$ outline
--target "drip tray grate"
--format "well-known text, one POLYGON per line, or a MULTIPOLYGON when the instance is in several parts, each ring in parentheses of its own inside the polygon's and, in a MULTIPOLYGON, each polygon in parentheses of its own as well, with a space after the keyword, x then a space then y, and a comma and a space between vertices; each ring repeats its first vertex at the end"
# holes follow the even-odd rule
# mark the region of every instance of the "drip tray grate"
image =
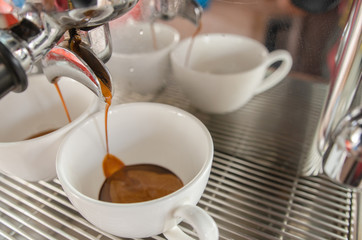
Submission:
MULTIPOLYGON (((359 229, 354 225, 358 223, 359 194, 338 186, 322 176, 306 177, 300 174, 300 169, 309 164, 311 159, 319 159, 313 150, 312 142, 327 85, 289 76, 285 81, 269 91, 257 96, 243 108, 233 113, 224 115, 210 115, 199 112, 192 108, 175 84, 171 83, 154 101, 170 104, 187 110, 203 121, 212 134, 215 146, 215 153, 212 171, 207 187, 198 206, 205 208, 218 224, 221 239, 357 239, 359 229)), ((18 178, 0 174, 0 239, 122 239, 101 231, 86 221, 72 206, 65 195, 58 180, 30 183, 18 178)), ((182 229, 191 235, 195 236, 187 224, 183 224, 182 229)), ((137 101, 137 99, 118 99, 118 102, 137 101)), ((165 239, 162 235, 149 239, 165 239)))

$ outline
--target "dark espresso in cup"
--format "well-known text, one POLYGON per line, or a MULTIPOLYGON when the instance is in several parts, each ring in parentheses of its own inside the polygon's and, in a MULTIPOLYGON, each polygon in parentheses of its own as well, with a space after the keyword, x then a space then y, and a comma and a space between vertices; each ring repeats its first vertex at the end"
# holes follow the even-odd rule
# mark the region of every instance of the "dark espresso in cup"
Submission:
POLYGON ((162 197, 171 193, 177 190, 183 186, 182 181, 173 173, 169 170, 160 166, 149 164, 125 165, 119 158, 109 153, 108 132, 108 114, 111 103, 112 95, 111 93, 100 80, 102 88, 102 92, 106 99, 105 118, 105 124, 106 146, 107 152, 103 160, 103 171, 106 178, 100 190, 99 196, 99 200, 116 203, 131 203, 147 201, 162 197))
POLYGON ((128 165, 122 168, 106 179, 101 188, 99 195, 99 200, 116 203, 133 203, 147 201, 159 198, 167 195, 183 187, 181 179, 169 170, 163 167, 151 164, 137 164, 135 165, 128 165))

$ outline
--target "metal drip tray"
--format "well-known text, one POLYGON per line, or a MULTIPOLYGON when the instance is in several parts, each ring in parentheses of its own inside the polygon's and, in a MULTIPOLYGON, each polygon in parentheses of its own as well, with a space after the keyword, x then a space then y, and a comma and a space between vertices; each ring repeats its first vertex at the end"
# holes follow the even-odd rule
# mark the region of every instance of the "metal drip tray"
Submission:
MULTIPOLYGON (((210 115, 199 112, 192 108, 175 84, 171 84, 153 101, 170 104, 187 110, 204 122, 212 134, 215 146, 215 153, 212 171, 207 187, 198 205, 203 208, 214 218, 219 227, 220 239, 360 239, 359 215, 360 197, 357 193, 338 186, 322 176, 306 177, 300 174, 302 168, 312 159, 320 158, 313 150, 312 141, 327 88, 326 84, 308 81, 304 77, 291 75, 283 82, 269 91, 257 96, 243 108, 236 112, 225 115, 210 115)), ((0 175, 0 238, 9 239, 120 239, 99 230, 87 222, 72 206, 65 195, 57 179, 47 182, 30 183, 10 176, 0 175)), ((118 99, 118 102, 137 101, 138 98, 118 99)), ((182 228, 193 236, 192 231, 186 223, 182 228)), ((165 239, 162 235, 150 239, 165 239)))

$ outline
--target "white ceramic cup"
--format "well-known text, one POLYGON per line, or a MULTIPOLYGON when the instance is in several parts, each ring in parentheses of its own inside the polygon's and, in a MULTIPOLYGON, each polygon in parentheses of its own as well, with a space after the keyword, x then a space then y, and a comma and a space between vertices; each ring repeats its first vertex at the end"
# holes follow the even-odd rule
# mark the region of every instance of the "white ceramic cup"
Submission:
POLYGON ((56 171, 55 167, 56 155, 59 145, 65 135, 75 126, 98 109, 98 99, 89 89, 74 80, 66 78, 62 78, 58 83, 69 111, 72 121, 70 124, 67 118, 59 96, 55 87, 48 81, 44 75, 34 75, 29 77, 28 82, 28 87, 23 93, 10 93, 0 100, 1 123, 0 126, 0 171, 6 174, 13 175, 29 181, 47 180, 56 177, 56 171), (46 131, 51 129, 59 129, 53 132, 37 138, 27 140, 23 140, 33 135, 46 131))
POLYGON ((270 53, 267 50, 261 43, 246 37, 238 35, 221 34, 214 34, 200 35, 195 38, 188 62, 186 61, 188 49, 191 43, 191 38, 183 40, 171 53, 171 61, 175 79, 181 87, 185 94, 190 100, 191 104, 204 112, 221 114, 231 112, 241 107, 249 101, 253 96, 269 89, 284 79, 291 69, 292 63, 291 55, 286 50, 276 50, 270 53), (283 62, 277 69, 267 76, 267 71, 269 66, 279 61, 283 62))
POLYGON ((105 179, 102 169, 102 162, 106 153, 104 131, 104 113, 101 112, 93 116, 69 134, 61 146, 57 158, 57 174, 65 192, 76 209, 90 222, 104 231, 121 237, 136 238, 150 237, 162 233, 170 239, 191 239, 176 225, 182 220, 192 225, 196 231, 199 239, 208 240, 218 239, 218 229, 212 218, 202 209, 196 206, 206 186, 211 168, 213 156, 213 144, 210 134, 205 126, 196 118, 183 110, 167 105, 155 103, 128 103, 111 107, 108 120, 110 152, 120 158, 126 165, 146 163, 160 165, 174 172, 184 182, 184 187, 164 197, 149 201, 127 204, 106 202, 98 200, 99 191, 105 179))
POLYGON ((151 100, 165 85, 170 77, 170 63, 169 54, 171 50, 179 41, 180 36, 177 30, 167 25, 159 23, 149 24, 151 23, 134 22, 131 21, 127 22, 117 22, 111 25, 112 51, 112 55, 110 59, 106 64, 112 75, 114 83, 120 93, 121 97, 132 98, 134 96, 145 101, 151 100))

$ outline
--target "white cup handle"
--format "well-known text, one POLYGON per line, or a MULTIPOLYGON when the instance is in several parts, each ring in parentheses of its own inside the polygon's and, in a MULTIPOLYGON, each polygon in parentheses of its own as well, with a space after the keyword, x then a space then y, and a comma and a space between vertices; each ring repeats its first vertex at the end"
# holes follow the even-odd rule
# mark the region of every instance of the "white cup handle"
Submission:
MULTIPOLYGON (((191 205, 184 205, 177 208, 174 213, 172 217, 180 218, 187 223, 191 225, 196 232, 200 240, 219 240, 219 235, 217 226, 215 222, 204 210, 199 207, 191 205)), ((170 240, 190 240, 194 238, 192 238, 181 230, 178 226, 175 226, 163 233, 166 238, 170 240)))
POLYGON ((269 66, 278 61, 282 61, 281 65, 273 72, 268 76, 265 78, 261 84, 256 90, 254 94, 258 94, 267 90, 279 83, 289 72, 292 66, 292 58, 289 52, 285 50, 275 50, 269 54, 265 63, 268 67, 269 66))

